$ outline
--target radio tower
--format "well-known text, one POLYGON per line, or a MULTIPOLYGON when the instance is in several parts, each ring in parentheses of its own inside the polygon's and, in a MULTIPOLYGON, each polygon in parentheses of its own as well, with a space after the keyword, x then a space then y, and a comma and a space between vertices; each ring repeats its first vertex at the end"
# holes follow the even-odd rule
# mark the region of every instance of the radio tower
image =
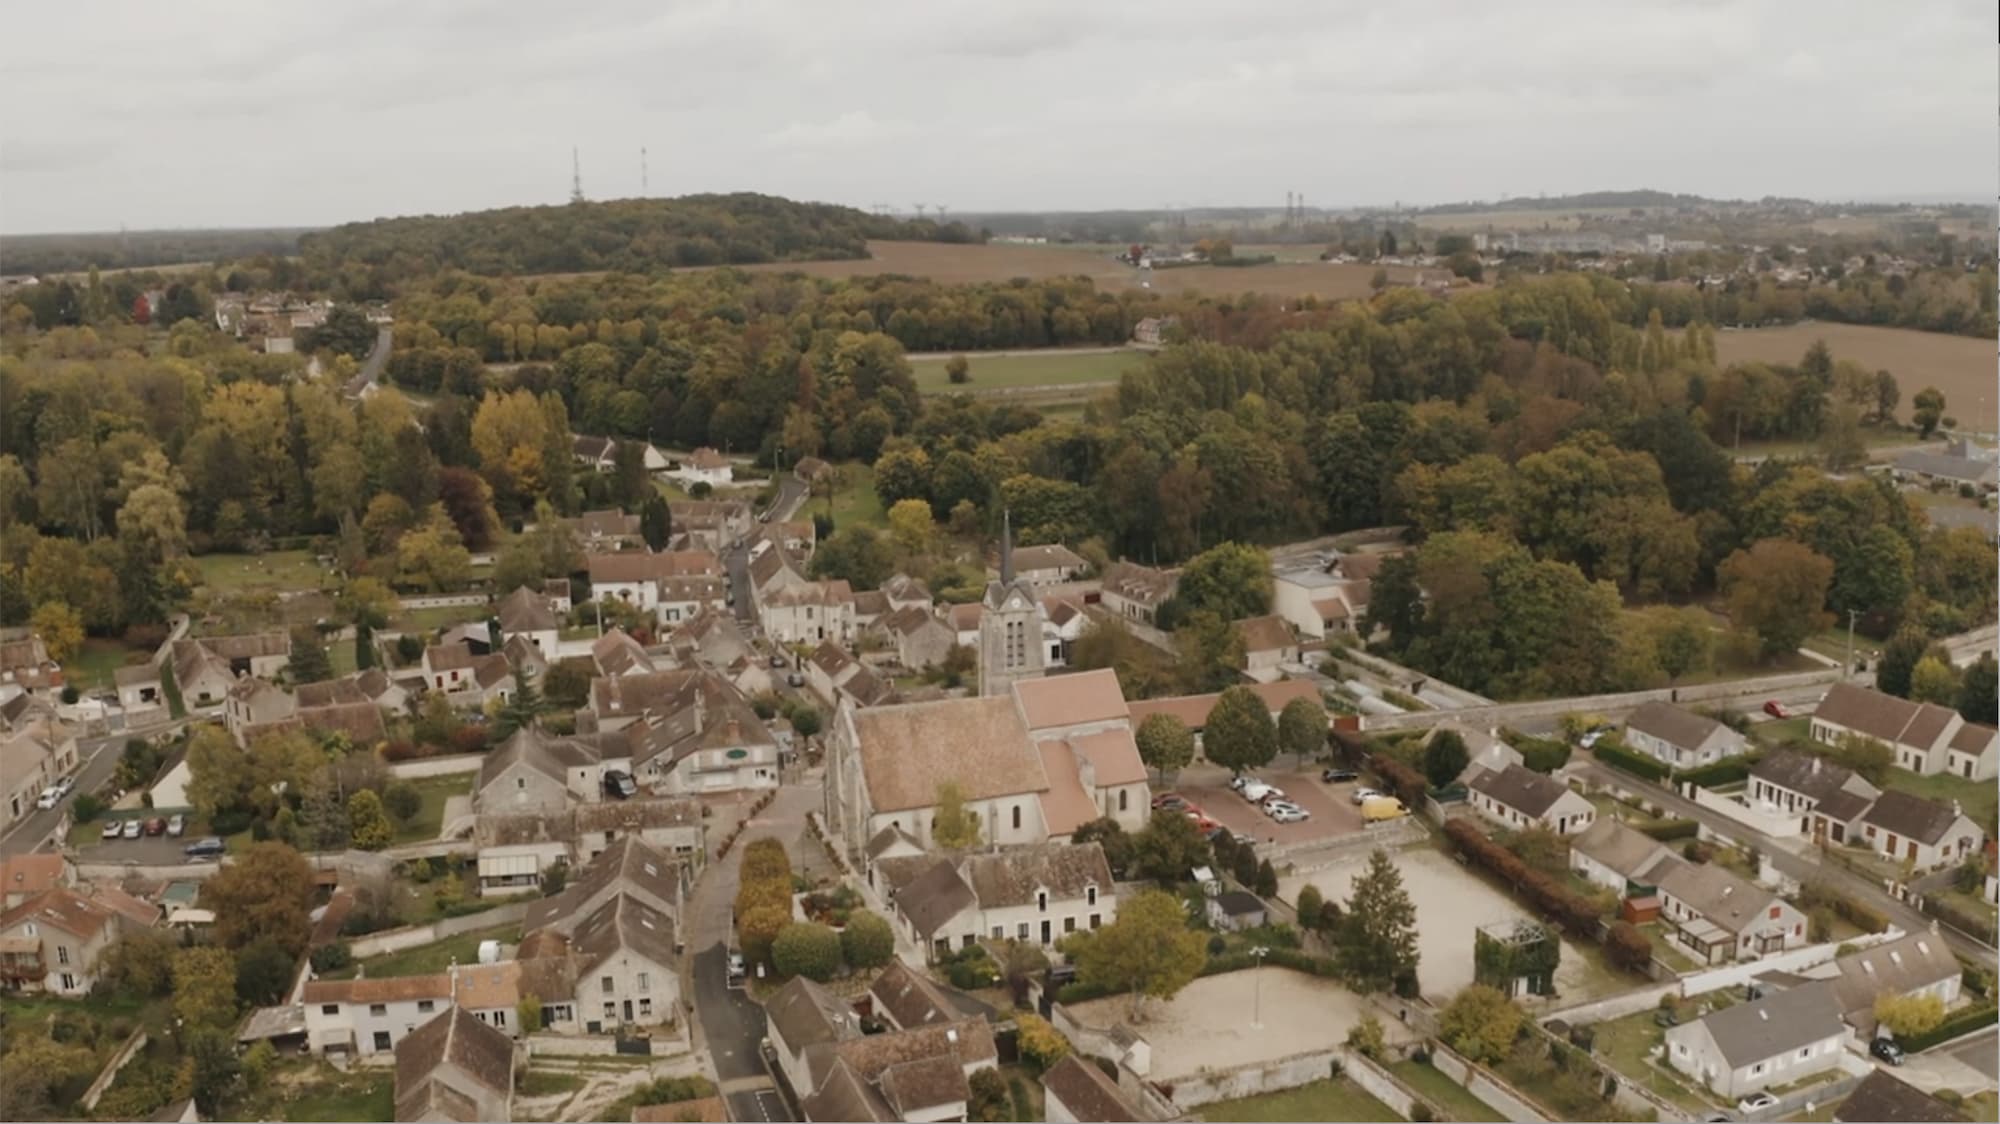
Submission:
POLYGON ((648 179, 647 150, 643 145, 640 150, 641 196, 646 197, 649 193, 648 179))
POLYGON ((583 203, 585 199, 581 185, 580 172, 580 160, 577 148, 573 146, 572 154, 573 160, 573 179, 571 203, 583 203))

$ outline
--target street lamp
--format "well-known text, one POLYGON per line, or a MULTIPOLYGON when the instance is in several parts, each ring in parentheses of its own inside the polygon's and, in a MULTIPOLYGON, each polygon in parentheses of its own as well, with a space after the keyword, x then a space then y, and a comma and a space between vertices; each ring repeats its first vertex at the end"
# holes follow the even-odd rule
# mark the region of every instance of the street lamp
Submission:
POLYGON ((1261 966, 1270 951, 1269 947, 1260 945, 1251 947, 1249 954, 1257 964, 1253 972, 1255 984, 1254 988, 1253 1029, 1261 1030, 1261 966))

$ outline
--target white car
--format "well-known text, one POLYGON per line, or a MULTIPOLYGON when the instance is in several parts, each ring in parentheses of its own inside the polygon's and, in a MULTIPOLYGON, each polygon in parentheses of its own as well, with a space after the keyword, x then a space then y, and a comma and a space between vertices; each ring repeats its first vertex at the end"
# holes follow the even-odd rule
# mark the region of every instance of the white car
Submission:
POLYGON ((1276 800, 1263 804, 1262 808, 1265 813, 1276 819, 1280 814, 1288 812, 1304 812, 1302 808, 1294 803, 1282 800, 1276 800))
POLYGON ((1360 805, 1370 798, 1386 795, 1378 790, 1364 786, 1358 786, 1351 792, 1351 802, 1355 805, 1360 805))
POLYGON ((143 829, 143 822, 137 818, 125 820, 122 827, 122 837, 127 840, 140 839, 143 829))
POLYGON ((105 821, 101 831, 100 840, 115 840, 119 838, 123 829, 123 823, 115 818, 105 821))
POLYGON ((1309 812, 1295 805, 1283 804, 1275 807, 1269 814, 1274 821, 1281 824, 1286 824, 1305 821, 1311 817, 1309 812))
POLYGON ((61 798, 61 792, 54 786, 44 789, 37 799, 36 806, 41 809, 53 808, 61 798))
POLYGON ((59 799, 69 794, 74 788, 76 783, 75 778, 66 776, 58 780, 52 787, 59 799))
POLYGON ((1255 803, 1267 795, 1276 791, 1273 787, 1259 782, 1250 782, 1238 790, 1239 794, 1247 801, 1255 803))
POLYGON ((1759 1092, 1738 1100, 1738 1109, 1744 1112, 1754 1112, 1775 1106, 1779 1103, 1778 1098, 1767 1092, 1759 1092))
POLYGON ((1593 748, 1607 731, 1599 729, 1586 732, 1579 740, 1580 745, 1586 749, 1593 748))

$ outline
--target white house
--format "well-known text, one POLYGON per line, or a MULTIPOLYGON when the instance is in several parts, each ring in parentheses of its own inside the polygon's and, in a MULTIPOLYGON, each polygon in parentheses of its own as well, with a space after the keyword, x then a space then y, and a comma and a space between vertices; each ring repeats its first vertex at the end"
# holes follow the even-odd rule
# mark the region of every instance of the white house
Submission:
POLYGON ((1281 665, 1299 661, 1299 645, 1285 619, 1274 614, 1236 621, 1233 626, 1243 641, 1244 661, 1243 669, 1250 678, 1259 682, 1273 682, 1283 677, 1281 665))
POLYGON ((41 892, 0 913, 0 988, 77 998, 88 995, 97 982, 96 971, 100 955, 134 923, 117 911, 65 888, 58 887, 41 892))
POLYGON ((1338 576, 1318 567, 1281 570, 1274 575, 1272 610, 1302 635, 1313 639, 1357 633, 1366 612, 1371 584, 1367 579, 1338 576))
POLYGON ((697 577, 722 578, 722 567, 716 556, 705 550, 655 552, 631 551, 585 556, 593 599, 602 602, 621 602, 654 617, 657 622, 666 623, 660 613, 662 582, 672 579, 697 577))
POLYGON ((1966 722, 1955 710, 1928 703, 1918 703, 1847 683, 1833 685, 1810 719, 1811 738, 1829 745, 1837 745, 1842 737, 1850 735, 1872 738, 1889 746, 1899 767, 1924 775, 1946 773, 1973 780, 1990 780, 2000 775, 2000 732, 1991 727, 1966 722))
POLYGON ((1858 775, 1815 754, 1781 748, 1766 754, 1750 770, 1747 796, 1752 802, 1799 817, 1816 842, 1847 843, 1856 819, 1870 807, 1881 791, 1858 775))
POLYGON ((1772 1086, 1790 1084, 1838 1065, 1846 1032, 1830 985, 1820 982, 1779 991, 1764 998, 1728 1007, 1666 1030, 1666 1060, 1674 1068, 1725 1099, 1734 1100, 1772 1086))
POLYGON ((1675 860, 1670 851, 1658 841, 1610 817, 1600 817, 1572 839, 1570 847, 1570 869, 1592 882, 1624 895, 1630 885, 1651 886, 1656 884, 1661 869, 1675 860))
POLYGON ((1697 960, 1707 963, 1754 959, 1805 944, 1806 935, 1805 917, 1797 908, 1774 892, 1756 885, 1715 864, 1698 864, 1672 859, 1656 867, 1662 915, 1676 930, 1676 937, 1697 960))
POLYGON ((1036 587, 1058 585, 1077 579, 1088 566, 1087 561, 1060 543, 1036 546, 1015 547, 1012 552, 1013 570, 1018 579, 1036 587))
POLYGON ((1152 624, 1159 608, 1177 592, 1179 576, 1177 571, 1164 571, 1129 562, 1117 562, 1106 568, 1101 579, 1101 603, 1106 610, 1122 618, 1152 624))
POLYGON ((1518 830, 1536 826, 1544 827, 1560 835, 1575 834, 1590 826, 1595 817, 1595 806, 1564 783, 1518 765, 1509 764, 1499 770, 1482 770, 1473 776, 1468 786, 1468 801, 1476 811, 1502 825, 1518 830))
POLYGON ((1722 723, 1670 704, 1653 701, 1642 705, 1627 718, 1625 741, 1631 748, 1651 756, 1675 769, 1693 768, 1744 752, 1745 738, 1722 723))
POLYGON ((341 1053, 361 1057, 392 1052, 397 1042, 453 1005, 453 984, 449 974, 307 981, 300 995, 306 1019, 308 1048, 317 1053, 341 1053))
POLYGON ((1834 961, 1833 991, 1843 1018, 1863 1040, 1874 1038, 1877 1029, 1873 1010, 1876 999, 1883 995, 1934 996, 1948 1008, 1958 1000, 1962 989, 1963 969, 1946 943, 1933 931, 1920 931, 1844 955, 1834 961))
POLYGON ((525 586, 517 588, 497 605, 496 614, 503 638, 509 640, 520 635, 546 659, 553 659, 557 655, 560 623, 546 596, 525 586))
POLYGON ((667 467, 664 475, 688 484, 706 483, 714 487, 726 486, 733 482, 733 464, 713 447, 701 447, 682 458, 677 467, 667 467))
POLYGON ((114 682, 117 690, 120 707, 129 714, 166 705, 160 669, 150 662, 121 666, 114 671, 114 682))
POLYGON ((757 597, 758 614, 766 635, 778 644, 815 644, 830 639, 846 645, 854 639, 854 595, 847 580, 807 581, 782 587, 757 597))
POLYGON ((1984 832, 1964 814, 1957 802, 1946 804, 1896 790, 1882 793, 1859 818, 1856 828, 1861 836, 1860 843, 1894 861, 1905 863, 1918 872, 1963 862, 1983 844, 1984 832))
POLYGON ((1047 844, 993 853, 946 857, 884 858, 869 868, 869 881, 891 903, 904 935, 934 961, 949 952, 970 947, 982 938, 1019 940, 1049 948, 1074 932, 1094 930, 1116 918, 1116 895, 1110 869, 1099 844, 1047 844))

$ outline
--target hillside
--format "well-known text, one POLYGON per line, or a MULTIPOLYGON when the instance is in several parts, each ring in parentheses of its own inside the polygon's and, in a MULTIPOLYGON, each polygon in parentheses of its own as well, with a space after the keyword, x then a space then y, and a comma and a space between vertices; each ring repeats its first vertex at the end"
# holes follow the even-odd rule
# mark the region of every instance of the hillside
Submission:
POLYGON ((0 238, 0 259, 7 274, 44 274, 85 271, 93 266, 102 270, 131 269, 254 257, 262 254, 287 255, 295 252, 300 236, 312 228, 201 229, 9 235, 0 238))
POLYGON ((760 194, 740 193, 513 208, 445 216, 415 216, 346 224, 301 238, 300 249, 310 267, 330 272, 357 264, 384 270, 394 280, 447 269, 494 275, 616 270, 640 272, 669 267, 864 258, 867 239, 975 240, 960 224, 906 223, 841 206, 798 202, 760 194))

